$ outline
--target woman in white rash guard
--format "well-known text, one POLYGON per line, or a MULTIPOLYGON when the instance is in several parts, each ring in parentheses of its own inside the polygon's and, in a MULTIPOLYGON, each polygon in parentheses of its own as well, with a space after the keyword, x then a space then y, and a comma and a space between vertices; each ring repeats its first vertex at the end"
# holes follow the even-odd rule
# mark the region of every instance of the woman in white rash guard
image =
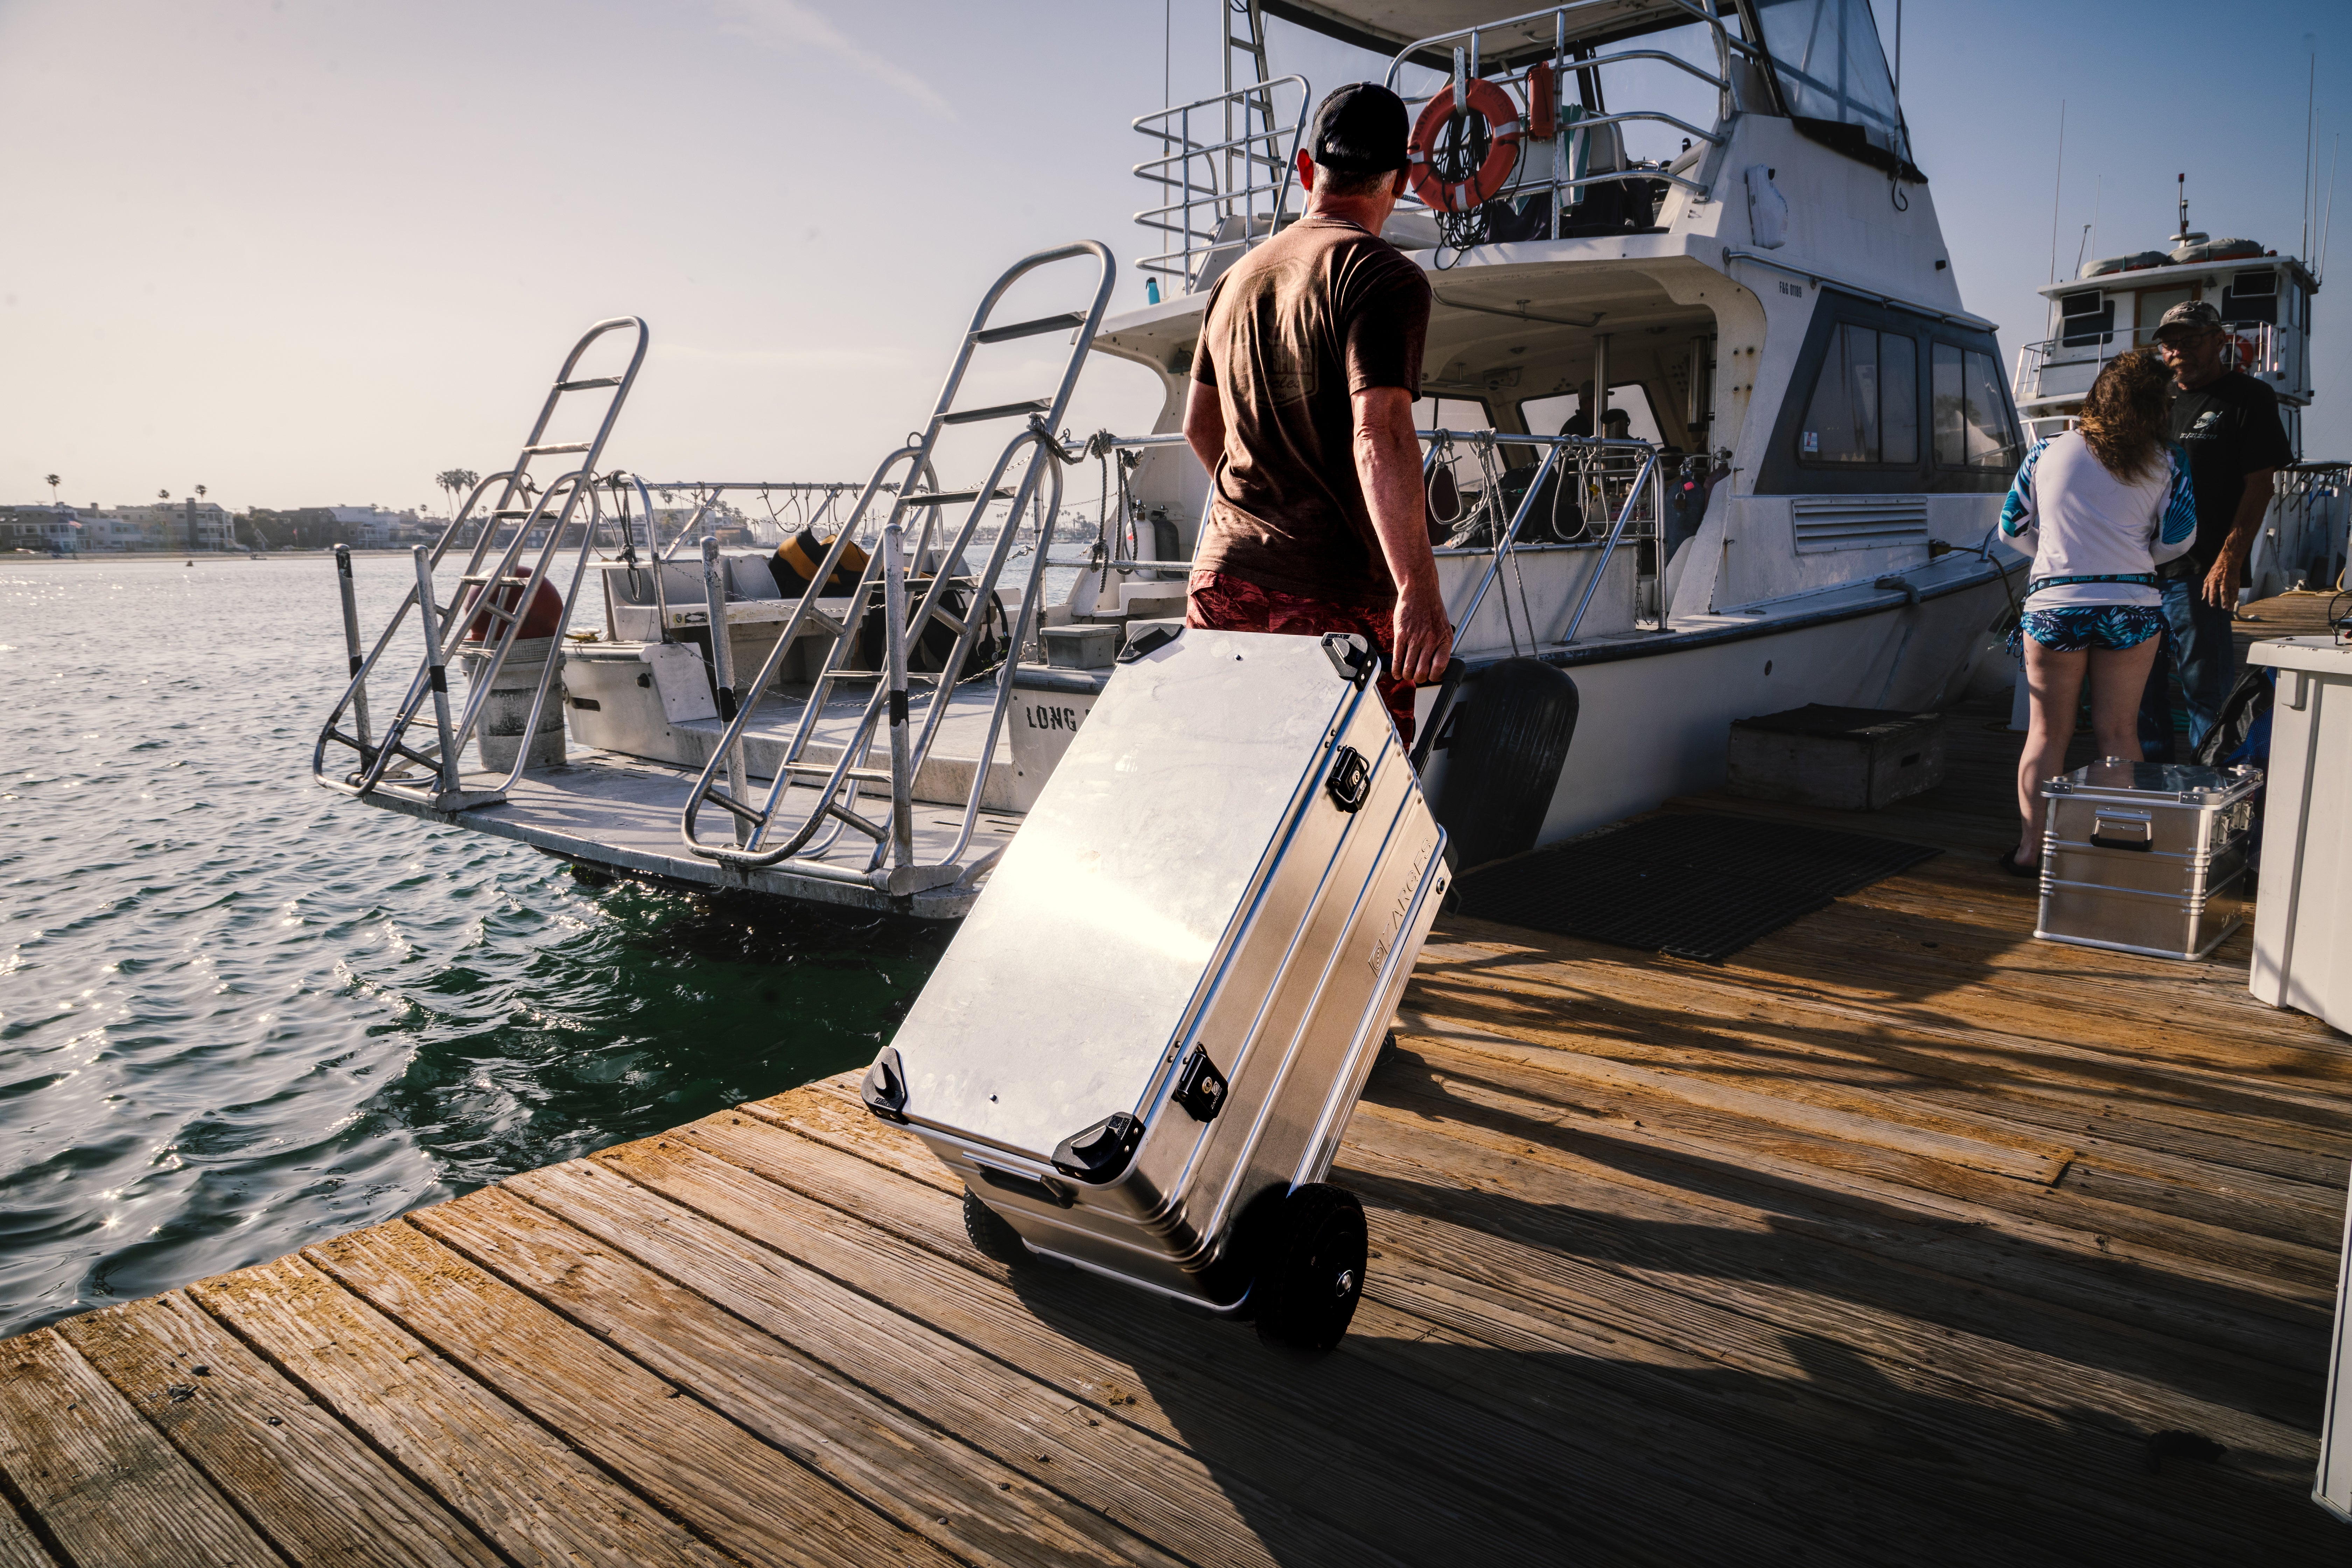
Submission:
POLYGON ((2000 861, 2014 876, 2037 874, 2046 815, 2040 783, 2063 772, 2084 681, 2090 680, 2094 731, 2101 756, 2139 758, 2136 714, 2164 625, 2155 567, 2190 550, 2198 531, 2186 454, 2164 434, 2170 373, 2154 353, 2141 349, 2117 357, 2101 371, 2087 397, 2076 428, 2036 444, 2027 453, 2002 509, 2000 528, 2013 546, 2032 555, 2028 595, 2011 649, 2021 647, 2031 699, 2031 728, 2017 773, 2022 829, 2020 844, 2000 861))

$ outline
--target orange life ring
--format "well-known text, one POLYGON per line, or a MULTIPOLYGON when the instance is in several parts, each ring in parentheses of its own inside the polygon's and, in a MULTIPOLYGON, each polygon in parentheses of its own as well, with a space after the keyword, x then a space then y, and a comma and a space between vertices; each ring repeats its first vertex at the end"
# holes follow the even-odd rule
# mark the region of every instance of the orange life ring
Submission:
POLYGON ((2256 358, 2256 349, 2253 341, 2246 334, 2232 331, 2230 335, 2236 351, 2237 369, 2242 372, 2252 372, 2256 358))
POLYGON ((1467 109, 1486 120, 1490 140, 1488 152, 1475 175, 1451 182, 1439 178, 1429 163, 1440 132, 1454 113, 1454 93, 1450 84, 1429 101, 1416 122, 1409 147, 1409 166, 1414 192, 1431 209, 1455 213, 1470 211, 1498 195, 1516 167, 1524 130, 1517 105, 1502 88, 1484 79, 1471 79, 1467 93, 1467 109))

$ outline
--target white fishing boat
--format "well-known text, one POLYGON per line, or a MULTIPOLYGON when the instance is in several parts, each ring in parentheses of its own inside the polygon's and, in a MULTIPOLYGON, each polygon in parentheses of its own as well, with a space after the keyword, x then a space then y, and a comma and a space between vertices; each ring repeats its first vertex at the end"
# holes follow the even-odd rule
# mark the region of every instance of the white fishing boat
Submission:
POLYGON ((2190 228, 2184 175, 2177 229, 2166 247, 2077 262, 2075 275, 2038 290, 2049 302, 2048 336, 2018 351, 2016 400, 2034 437, 2057 433, 2070 426, 2100 368, 2117 355, 2151 345, 2164 312, 2192 300, 2213 303, 2229 334, 2234 368, 2264 383, 2276 395, 2282 422, 2298 460, 2274 477, 2273 500, 2249 557, 2242 601, 2267 598, 2291 588, 2333 586, 2344 576, 2352 498, 2352 461, 2305 458, 2302 417, 2314 398, 2310 312, 2321 281, 2314 262, 2244 238, 2217 237, 2190 228))
POLYGON ((1421 184, 1387 229, 1433 282, 1423 405, 1433 536, 1466 682, 1423 697, 1425 780, 1456 844, 1475 860, 1567 837, 1722 781, 1731 721, 1811 703, 1926 711, 2011 674, 1989 648, 2024 563, 1997 542, 1996 514, 2022 440, 1991 322, 1964 309, 1868 6, 1860 0, 1588 0, 1515 16, 1471 0, 1224 1, 1226 92, 1142 115, 1146 303, 1120 310, 1111 247, 1088 240, 1026 258, 986 292, 915 436, 777 553, 722 545, 719 509, 782 484, 646 479, 605 465, 647 334, 635 318, 601 322, 572 351, 515 464, 480 484, 437 544, 415 552, 416 591, 366 645, 343 582, 353 678, 320 733, 316 778, 371 804, 523 841, 596 870, 946 919, 965 911, 1126 645, 1166 635, 1180 615, 1208 480, 1177 432, 1207 291, 1226 267, 1298 213, 1294 156, 1318 90, 1266 60, 1267 15, 1380 50, 1416 116, 1421 184), (1075 438, 1063 428, 1076 379, 1098 353, 1148 367, 1166 394, 1155 430, 1075 438), (1097 493, 1090 540, 1068 542, 1066 479, 1097 493), (664 492, 695 502, 682 521, 656 504, 664 492))

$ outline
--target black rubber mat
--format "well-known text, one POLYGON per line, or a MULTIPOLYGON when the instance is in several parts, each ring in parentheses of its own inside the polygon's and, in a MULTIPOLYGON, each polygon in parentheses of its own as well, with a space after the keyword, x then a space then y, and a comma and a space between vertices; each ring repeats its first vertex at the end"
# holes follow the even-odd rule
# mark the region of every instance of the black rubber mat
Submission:
POLYGON ((1714 815, 1673 815, 1639 820, 1592 837, 1522 855, 1474 871, 1457 881, 1455 909, 1477 918, 1717 963, 1790 921, 1941 852, 1935 847, 1856 834, 1714 815))

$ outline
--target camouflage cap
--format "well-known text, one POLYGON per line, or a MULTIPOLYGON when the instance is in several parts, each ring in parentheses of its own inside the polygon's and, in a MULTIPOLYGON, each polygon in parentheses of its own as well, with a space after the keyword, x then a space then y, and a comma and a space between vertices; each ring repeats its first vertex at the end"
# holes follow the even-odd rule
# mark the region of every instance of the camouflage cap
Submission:
POLYGON ((2211 303, 2191 300, 2175 306, 2164 312, 2155 334, 2159 341, 2169 331, 2176 328, 2193 332, 2220 329, 2222 323, 2218 310, 2211 303))

